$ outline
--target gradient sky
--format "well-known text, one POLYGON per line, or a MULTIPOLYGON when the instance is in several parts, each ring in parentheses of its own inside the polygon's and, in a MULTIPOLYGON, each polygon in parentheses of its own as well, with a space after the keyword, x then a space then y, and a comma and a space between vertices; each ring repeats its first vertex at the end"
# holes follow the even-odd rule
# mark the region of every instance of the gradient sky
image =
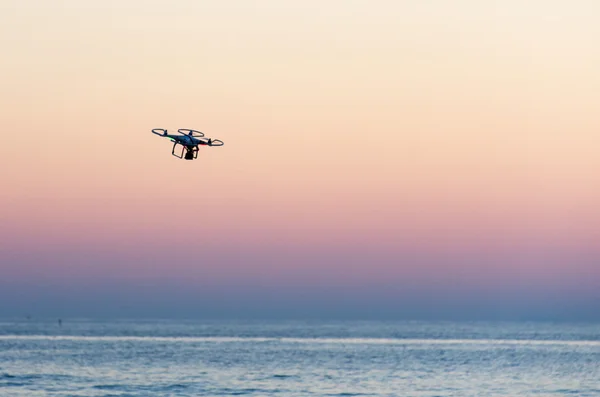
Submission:
POLYGON ((600 3, 594 0, 512 0, 288 1, 198 0, 164 1, 121 0, 85 1, 5 0, 0 3, 0 120, 3 131, 0 151, 0 316, 28 314, 57 316, 232 316, 378 318, 487 318, 600 320, 600 41, 600 3), (170 156, 171 143, 149 133, 152 128, 195 128, 226 142, 224 147, 201 149, 198 161, 188 162, 170 156))

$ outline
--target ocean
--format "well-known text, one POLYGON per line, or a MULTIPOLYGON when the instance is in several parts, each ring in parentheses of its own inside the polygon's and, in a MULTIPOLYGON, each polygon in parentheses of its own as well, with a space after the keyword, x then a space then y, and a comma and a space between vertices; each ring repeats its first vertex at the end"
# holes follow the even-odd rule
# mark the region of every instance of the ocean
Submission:
POLYGON ((0 320, 0 396, 347 396, 415 396, 423 397, 464 396, 600 396, 600 324, 445 322, 256 321, 110 320, 63 319, 61 326, 56 319, 0 320))

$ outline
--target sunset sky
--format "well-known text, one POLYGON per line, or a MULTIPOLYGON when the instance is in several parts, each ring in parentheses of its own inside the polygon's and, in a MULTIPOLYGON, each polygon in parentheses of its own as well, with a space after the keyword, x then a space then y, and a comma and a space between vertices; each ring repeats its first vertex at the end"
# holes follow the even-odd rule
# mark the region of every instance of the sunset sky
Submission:
POLYGON ((571 319, 600 321, 600 3, 595 0, 406 0, 390 1, 97 0, 85 1, 5 0, 0 3, 0 121, 3 132, 0 151, 0 316, 215 316, 383 318, 432 318, 571 319), (224 147, 202 148, 196 162, 171 157, 171 142, 150 133, 152 128, 195 128, 225 142, 224 147))

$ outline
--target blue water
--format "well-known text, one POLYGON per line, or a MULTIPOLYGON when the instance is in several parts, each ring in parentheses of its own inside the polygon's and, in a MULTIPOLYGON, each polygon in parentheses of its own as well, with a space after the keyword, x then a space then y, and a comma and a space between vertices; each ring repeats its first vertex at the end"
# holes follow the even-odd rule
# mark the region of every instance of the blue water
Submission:
POLYGON ((600 396, 600 324, 401 322, 330 322, 140 321, 115 321, 65 320, 60 328, 55 320, 0 320, 0 396, 346 396, 600 396))

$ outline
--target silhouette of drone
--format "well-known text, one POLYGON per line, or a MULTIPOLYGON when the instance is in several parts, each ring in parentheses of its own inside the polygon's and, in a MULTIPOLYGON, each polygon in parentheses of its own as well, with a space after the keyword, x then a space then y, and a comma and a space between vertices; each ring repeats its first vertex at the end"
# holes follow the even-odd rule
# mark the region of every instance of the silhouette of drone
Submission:
POLYGON ((181 159, 192 160, 196 159, 199 151, 199 146, 221 146, 224 144, 221 140, 215 139, 205 138, 202 132, 190 129, 179 129, 178 131, 179 135, 168 134, 166 129, 157 128, 152 130, 153 133, 162 137, 168 138, 174 143, 172 151, 172 155, 181 159), (181 154, 175 152, 177 145, 182 145, 181 154))

